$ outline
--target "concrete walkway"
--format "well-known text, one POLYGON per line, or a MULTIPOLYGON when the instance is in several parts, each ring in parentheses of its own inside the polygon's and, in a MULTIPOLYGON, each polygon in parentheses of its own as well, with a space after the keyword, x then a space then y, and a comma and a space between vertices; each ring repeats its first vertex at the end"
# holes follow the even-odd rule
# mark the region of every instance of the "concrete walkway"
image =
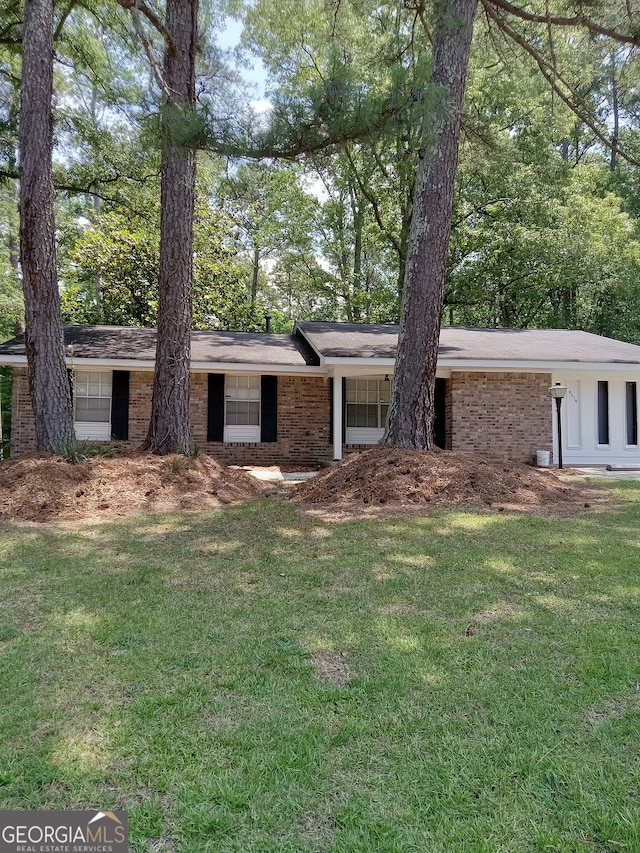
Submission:
POLYGON ((581 466, 579 467, 572 467, 572 470, 594 478, 620 480, 640 480, 640 470, 616 470, 610 471, 606 470, 605 466, 581 466))
POLYGON ((296 472, 282 472, 276 468, 266 468, 247 466, 242 466, 249 474, 259 480, 267 482, 281 483, 286 482, 292 484, 299 483, 317 476, 318 471, 296 472))

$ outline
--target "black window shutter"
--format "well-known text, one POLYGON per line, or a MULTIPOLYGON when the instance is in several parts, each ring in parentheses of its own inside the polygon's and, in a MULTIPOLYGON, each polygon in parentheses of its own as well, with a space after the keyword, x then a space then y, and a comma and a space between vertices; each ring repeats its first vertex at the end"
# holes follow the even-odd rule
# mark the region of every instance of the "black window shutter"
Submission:
POLYGON ((129 412, 129 396, 130 372, 123 370, 114 370, 112 373, 112 398, 111 421, 111 433, 113 438, 119 440, 128 440, 129 412))
POLYGON ((277 442, 277 376, 263 375, 261 379, 261 442, 277 442))
POLYGON ((334 417, 334 404, 333 397, 334 381, 333 377, 329 377, 329 382, 330 406, 330 413, 329 436, 329 443, 333 445, 333 431, 334 427, 333 425, 334 417))
POLYGON ((224 438, 224 395, 225 379, 224 374, 208 374, 208 401, 207 424, 207 441, 223 442, 224 438))
POLYGON ((342 379, 342 443, 345 444, 346 442, 346 423, 347 419, 346 412, 347 414, 346 403, 346 379, 344 376, 342 379))

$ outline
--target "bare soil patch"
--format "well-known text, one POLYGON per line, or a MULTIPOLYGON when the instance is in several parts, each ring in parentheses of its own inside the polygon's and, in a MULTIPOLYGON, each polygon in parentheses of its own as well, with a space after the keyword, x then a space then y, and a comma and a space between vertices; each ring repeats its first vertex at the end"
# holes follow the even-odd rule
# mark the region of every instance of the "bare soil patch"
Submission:
POLYGON ((160 457, 135 451, 112 458, 93 457, 72 465, 62 457, 48 454, 33 454, 0 463, 0 519, 37 522, 72 521, 97 521, 128 516, 141 513, 178 510, 201 510, 249 500, 264 493, 264 486, 244 471, 230 469, 207 456, 192 458, 179 455, 160 457))
POLYGON ((447 506, 467 507, 478 510, 530 512, 566 515, 601 505, 610 505, 610 498, 604 491, 578 480, 568 482, 551 470, 534 468, 526 465, 488 459, 476 454, 458 451, 412 451, 377 445, 371 449, 351 454, 341 462, 322 472, 315 478, 295 487, 292 496, 296 503, 313 508, 326 508, 338 514, 363 513, 373 514, 401 508, 407 512, 447 506))
POLYGON ((315 655, 312 661, 315 674, 317 679, 333 686, 343 686, 349 683, 352 676, 350 668, 347 663, 345 653, 339 653, 323 652, 315 655))

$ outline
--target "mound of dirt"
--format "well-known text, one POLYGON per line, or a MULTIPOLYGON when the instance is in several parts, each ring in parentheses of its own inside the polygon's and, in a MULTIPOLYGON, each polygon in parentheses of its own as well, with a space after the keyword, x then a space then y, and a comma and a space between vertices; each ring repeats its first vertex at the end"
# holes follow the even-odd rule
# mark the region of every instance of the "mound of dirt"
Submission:
POLYGON ((321 473, 315 478, 297 486, 292 496, 295 502, 340 510, 354 507, 389 508, 399 507, 421 509, 439 506, 462 506, 473 508, 528 512, 572 513, 604 501, 603 493, 579 481, 568 483, 552 471, 520 464, 486 459, 476 454, 458 451, 411 451, 378 445, 364 451, 351 454, 339 463, 321 473))
POLYGON ((138 452, 110 458, 93 457, 75 464, 68 463, 64 458, 47 454, 32 454, 0 464, 0 519, 41 522, 110 519, 139 513, 180 509, 193 510, 213 508, 254 498, 263 492, 265 486, 243 471, 229 469, 206 455, 195 459, 179 455, 160 457, 138 452))

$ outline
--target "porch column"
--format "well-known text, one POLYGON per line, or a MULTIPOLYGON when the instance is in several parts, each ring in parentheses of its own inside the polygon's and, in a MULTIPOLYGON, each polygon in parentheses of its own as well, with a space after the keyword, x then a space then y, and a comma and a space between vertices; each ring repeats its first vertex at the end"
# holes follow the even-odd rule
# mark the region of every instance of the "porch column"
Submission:
POLYGON ((343 412, 343 395, 342 391, 343 383, 343 377, 341 371, 335 370, 333 376, 333 438, 334 448, 333 457, 336 462, 342 459, 343 412))

